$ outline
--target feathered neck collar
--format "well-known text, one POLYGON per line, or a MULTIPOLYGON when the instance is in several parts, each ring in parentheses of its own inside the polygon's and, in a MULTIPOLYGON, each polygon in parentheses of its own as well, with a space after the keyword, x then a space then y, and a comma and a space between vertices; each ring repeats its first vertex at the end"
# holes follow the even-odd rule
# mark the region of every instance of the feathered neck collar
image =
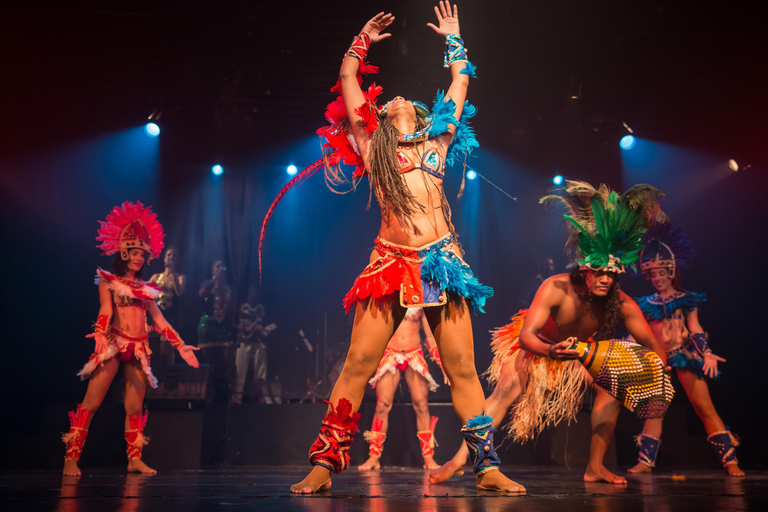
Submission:
POLYGON ((130 299, 147 300, 156 300, 161 291, 160 287, 152 283, 148 283, 140 279, 129 280, 115 275, 98 267, 95 284, 100 284, 102 278, 110 291, 119 296, 130 299))

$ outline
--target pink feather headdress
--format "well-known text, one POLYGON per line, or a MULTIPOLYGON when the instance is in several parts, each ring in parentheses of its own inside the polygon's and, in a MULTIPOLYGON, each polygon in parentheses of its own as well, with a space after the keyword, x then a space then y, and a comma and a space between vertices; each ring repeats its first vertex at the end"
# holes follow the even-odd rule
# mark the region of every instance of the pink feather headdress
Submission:
POLYGON ((137 248, 147 251, 148 261, 159 256, 164 246, 164 234, 162 226, 157 220, 157 215, 151 211, 151 207, 146 207, 140 202, 133 203, 126 200, 120 207, 115 206, 106 219, 106 221, 98 221, 100 225, 96 239, 102 243, 96 246, 102 250, 102 254, 111 255, 119 251, 123 260, 127 260, 130 249, 137 248))

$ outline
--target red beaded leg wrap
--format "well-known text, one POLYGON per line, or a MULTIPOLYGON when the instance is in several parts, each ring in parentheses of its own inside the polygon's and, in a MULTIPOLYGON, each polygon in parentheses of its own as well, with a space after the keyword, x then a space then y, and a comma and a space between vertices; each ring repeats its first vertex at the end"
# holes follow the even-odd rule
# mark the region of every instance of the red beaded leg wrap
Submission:
POLYGON ((322 423, 319 436, 310 448, 309 457, 312 465, 320 465, 338 474, 349 466, 349 456, 348 452, 354 435, 357 431, 361 415, 357 412, 351 413, 353 405, 346 399, 341 397, 336 408, 329 402, 330 410, 326 415, 322 423))
POLYGON ((149 438, 144 435, 144 429, 147 421, 148 411, 144 411, 143 416, 141 413, 134 415, 128 415, 130 429, 125 431, 125 436, 127 448, 127 456, 129 460, 136 459, 141 459, 143 447, 149 442, 149 438))
POLYGON ((432 416, 430 430, 416 432, 420 442, 422 455, 426 457, 434 455, 434 447, 437 445, 434 433, 438 417, 432 416))
POLYGON ((369 456, 381 457, 383 450, 383 445, 386 439, 386 433, 382 433, 383 421, 379 418, 374 418, 371 430, 363 432, 364 439, 369 443, 369 456))
POLYGON ((68 433, 62 435, 62 440, 66 446, 66 451, 65 460, 70 460, 79 461, 83 446, 85 442, 88 432, 87 428, 85 427, 89 413, 87 409, 83 408, 82 404, 78 404, 76 411, 70 411, 68 414, 70 422, 70 428, 68 433))

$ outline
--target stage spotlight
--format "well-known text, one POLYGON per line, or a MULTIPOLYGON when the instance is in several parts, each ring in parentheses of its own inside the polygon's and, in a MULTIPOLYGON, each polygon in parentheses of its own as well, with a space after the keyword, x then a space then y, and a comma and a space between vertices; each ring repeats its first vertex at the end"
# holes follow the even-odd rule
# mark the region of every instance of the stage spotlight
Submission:
POLYGON ((468 170, 466 174, 467 179, 472 180, 476 179, 477 175, 477 173, 473 170, 468 170))
POLYGON ((736 172, 740 170, 746 170, 750 168, 751 168, 751 164, 748 164, 740 166, 735 159, 730 159, 728 162, 728 166, 732 171, 736 172))
POLYGON ((223 174, 224 170, 224 169, 221 165, 217 164, 216 164, 212 166, 211 171, 214 175, 218 176, 223 174))
POLYGON ((553 177, 552 181, 554 185, 558 186, 562 185, 564 181, 564 177, 561 175, 557 175, 553 177))
POLYGON ((622 150, 630 150, 635 147, 636 143, 636 138, 632 135, 626 135, 622 137, 619 144, 622 150))
POLYGON ((158 137, 160 133, 160 129, 158 125, 152 122, 145 124, 144 130, 147 136, 154 138, 158 137))
POLYGON ((298 172, 298 170, 296 166, 294 165, 288 165, 286 169, 287 174, 291 176, 295 176, 298 172))

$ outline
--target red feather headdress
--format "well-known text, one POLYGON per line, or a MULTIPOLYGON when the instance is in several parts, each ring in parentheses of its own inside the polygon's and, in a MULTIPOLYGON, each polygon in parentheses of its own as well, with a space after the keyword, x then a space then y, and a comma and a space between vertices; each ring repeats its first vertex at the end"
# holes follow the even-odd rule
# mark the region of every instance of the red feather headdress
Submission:
POLYGON ((162 226, 157 220, 157 215, 151 211, 151 207, 146 207, 140 202, 133 203, 126 200, 120 207, 115 206, 106 219, 106 221, 98 221, 100 225, 96 239, 102 243, 96 246, 102 250, 102 254, 111 255, 119 251, 123 260, 127 260, 129 250, 135 248, 143 249, 147 252, 148 261, 159 256, 164 246, 164 234, 162 226))

